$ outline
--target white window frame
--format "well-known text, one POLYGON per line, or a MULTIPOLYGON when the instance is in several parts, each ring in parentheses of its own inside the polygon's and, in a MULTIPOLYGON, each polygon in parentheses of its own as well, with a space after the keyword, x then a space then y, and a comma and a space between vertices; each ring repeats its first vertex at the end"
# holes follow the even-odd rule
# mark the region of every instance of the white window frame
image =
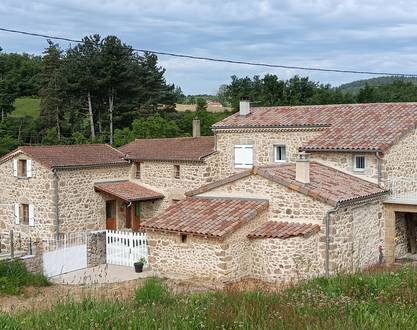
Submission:
POLYGON ((238 145, 234 145, 234 168, 240 169, 244 169, 251 168, 254 166, 254 150, 253 145, 249 144, 236 144, 238 145), (246 161, 242 159, 242 161, 238 163, 237 162, 236 151, 237 149, 246 150, 250 150, 251 154, 251 161, 246 161))
POLYGON ((279 163, 283 163, 287 162, 287 149, 285 144, 275 144, 274 147, 274 162, 279 163), (283 147, 285 151, 285 159, 278 159, 278 149, 283 147))
POLYGON ((366 156, 364 155, 354 155, 353 160, 353 170, 356 172, 364 172, 366 168, 367 164, 366 156), (364 167, 362 168, 358 168, 357 165, 357 158, 359 158, 359 157, 363 158, 363 163, 364 167))

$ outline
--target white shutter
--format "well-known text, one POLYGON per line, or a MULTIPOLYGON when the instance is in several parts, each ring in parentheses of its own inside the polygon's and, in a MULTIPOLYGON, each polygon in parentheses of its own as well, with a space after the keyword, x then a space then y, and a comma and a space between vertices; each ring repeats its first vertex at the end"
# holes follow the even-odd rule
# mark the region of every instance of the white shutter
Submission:
POLYGON ((28 178, 32 177, 32 160, 27 160, 27 176, 28 178))
POLYGON ((30 204, 29 207, 29 226, 33 226, 35 225, 34 216, 34 205, 30 204))
POLYGON ((20 205, 17 203, 15 203, 14 208, 15 223, 18 224, 20 223, 20 216, 19 212, 20 210, 20 205))
POLYGON ((253 165, 253 146, 251 145, 235 145, 234 149, 235 159, 235 168, 251 168, 253 165))
POLYGON ((13 159, 13 174, 16 178, 18 174, 18 161, 17 159, 13 159))

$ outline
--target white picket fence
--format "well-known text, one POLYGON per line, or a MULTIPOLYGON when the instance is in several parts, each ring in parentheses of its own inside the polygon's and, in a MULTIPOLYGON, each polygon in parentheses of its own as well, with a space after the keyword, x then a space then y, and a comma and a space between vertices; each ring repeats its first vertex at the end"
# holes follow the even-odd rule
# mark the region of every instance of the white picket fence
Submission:
POLYGON ((148 263, 148 247, 146 234, 137 232, 127 232, 107 230, 106 233, 106 258, 107 264, 110 264, 126 266, 133 266, 134 262, 138 261, 139 259, 144 258, 148 263))

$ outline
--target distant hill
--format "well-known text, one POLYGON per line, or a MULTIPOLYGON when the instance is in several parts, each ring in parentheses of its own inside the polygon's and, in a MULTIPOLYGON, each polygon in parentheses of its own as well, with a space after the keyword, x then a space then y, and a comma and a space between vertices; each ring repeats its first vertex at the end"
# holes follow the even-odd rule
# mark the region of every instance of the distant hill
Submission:
POLYGON ((403 77, 387 76, 384 76, 380 77, 372 78, 368 79, 358 80, 348 83, 340 85, 340 89, 345 92, 349 92, 353 94, 357 94, 361 88, 365 87, 366 83, 370 86, 380 86, 389 84, 396 80, 409 81, 414 83, 417 84, 417 77, 403 77))

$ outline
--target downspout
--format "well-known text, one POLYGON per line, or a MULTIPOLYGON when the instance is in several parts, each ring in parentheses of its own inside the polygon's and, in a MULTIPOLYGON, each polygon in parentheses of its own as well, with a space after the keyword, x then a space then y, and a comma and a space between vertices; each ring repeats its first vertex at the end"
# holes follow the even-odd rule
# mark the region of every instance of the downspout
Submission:
POLYGON ((381 162, 383 158, 380 156, 380 152, 378 150, 375 154, 377 161, 377 170, 378 182, 378 186, 381 187, 382 182, 381 166, 381 162))
POLYGON ((336 205, 336 207, 331 209, 326 212, 325 221, 325 276, 329 278, 330 272, 330 222, 330 215, 336 212, 337 212, 339 205, 336 205))
POLYGON ((55 169, 53 169, 54 181, 54 194, 55 210, 55 214, 56 232, 57 240, 59 240, 60 236, 60 230, 59 211, 59 196, 58 177, 57 170, 55 169))

